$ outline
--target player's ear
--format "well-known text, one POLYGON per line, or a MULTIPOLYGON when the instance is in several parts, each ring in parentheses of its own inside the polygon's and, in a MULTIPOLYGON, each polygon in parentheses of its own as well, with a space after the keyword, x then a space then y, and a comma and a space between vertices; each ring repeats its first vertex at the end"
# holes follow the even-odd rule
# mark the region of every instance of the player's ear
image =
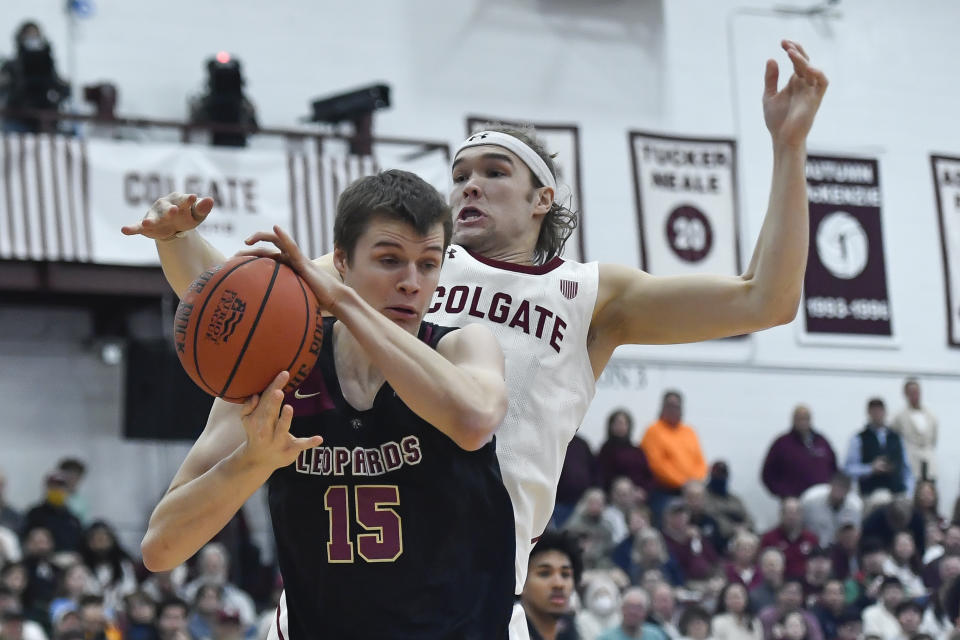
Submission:
POLYGON ((535 207, 535 214, 540 215, 546 215, 549 211, 554 201, 555 196, 554 189, 550 187, 541 187, 535 191, 534 201, 535 207))
POLYGON ((343 278, 348 265, 348 260, 346 251, 339 247, 335 247, 333 254, 333 263, 335 268, 341 276, 341 280, 343 278))

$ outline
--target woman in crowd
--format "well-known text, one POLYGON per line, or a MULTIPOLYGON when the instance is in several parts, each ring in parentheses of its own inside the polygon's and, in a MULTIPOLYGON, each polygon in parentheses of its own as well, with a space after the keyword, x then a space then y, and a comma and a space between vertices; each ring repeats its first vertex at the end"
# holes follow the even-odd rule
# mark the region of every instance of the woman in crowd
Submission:
POLYGON ((714 640, 763 640, 763 634, 762 627, 755 617, 750 604, 749 595, 745 586, 738 582, 730 582, 721 591, 718 597, 716 612, 711 623, 712 632, 714 640))

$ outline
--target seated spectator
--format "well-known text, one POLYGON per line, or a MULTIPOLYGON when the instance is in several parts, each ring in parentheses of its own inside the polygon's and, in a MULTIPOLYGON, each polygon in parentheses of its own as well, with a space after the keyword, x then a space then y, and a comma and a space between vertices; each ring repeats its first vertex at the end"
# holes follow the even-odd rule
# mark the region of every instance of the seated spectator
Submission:
POLYGON ((861 640, 863 637, 862 632, 863 626, 860 613, 856 609, 848 608, 842 615, 838 625, 836 639, 839 640, 861 640))
POLYGON ((846 521, 841 523, 836 536, 836 541, 831 547, 831 558, 834 576, 842 580, 858 573, 860 569, 859 554, 860 533, 859 522, 846 521))
POLYGON ((887 577, 883 570, 888 557, 886 549, 878 540, 871 538, 863 540, 861 544, 860 561, 861 569, 859 573, 849 578, 847 582, 848 598, 859 611, 877 602, 883 582, 887 577))
POLYGON ((916 485, 914 496, 914 509, 924 518, 925 522, 931 522, 942 528, 948 524, 945 518, 940 514, 938 509, 939 497, 935 483, 930 480, 920 480, 916 485))
POLYGON ((51 621, 52 627, 51 640, 83 640, 84 637, 82 629, 82 625, 78 611, 74 608, 63 608, 51 621))
POLYGON ((897 640, 912 640, 920 631, 923 613, 923 608, 916 601, 908 600, 900 603, 896 609, 896 617, 900 627, 900 633, 897 637, 897 640))
POLYGON ((827 580, 816 603, 810 610, 817 619, 826 640, 832 640, 837 637, 839 628, 843 619, 843 615, 847 610, 845 588, 842 581, 836 578, 827 580))
POLYGON ((647 617, 647 622, 657 627, 671 640, 680 640, 681 633, 675 623, 676 609, 676 600, 673 589, 670 585, 664 582, 660 582, 652 587, 649 592, 650 598, 650 611, 647 617))
POLYGON ((221 585, 209 583, 200 586, 196 589, 190 615, 187 622, 189 634, 194 639, 203 639, 212 638, 218 612, 224 608, 224 591, 221 585))
POLYGON ((649 499, 649 503, 657 520, 670 498, 679 494, 681 487, 691 480, 702 480, 706 477, 707 467, 696 431, 690 426, 682 422, 682 397, 678 391, 666 391, 663 396, 662 406, 659 419, 647 427, 640 444, 653 475, 656 487, 649 499))
POLYGON ((810 640, 810 631, 806 616, 810 614, 800 609, 796 609, 787 612, 782 616, 777 626, 774 630, 774 637, 780 640, 810 640))
POLYGON ((804 529, 800 501, 796 498, 786 498, 781 502, 780 519, 778 525, 764 534, 761 539, 761 548, 774 547, 779 549, 783 552, 785 559, 785 577, 799 579, 803 578, 805 571, 806 558, 818 544, 816 536, 809 531, 804 529))
POLYGON ((44 620, 56 590, 58 570, 53 562, 54 550, 54 539, 48 529, 38 526, 28 530, 24 543, 24 557, 23 566, 26 572, 26 587, 21 596, 24 613, 32 619, 44 620))
POLYGON ((83 529, 81 523, 70 511, 66 504, 68 494, 66 477, 61 472, 54 472, 47 475, 45 482, 45 493, 43 501, 28 510, 24 520, 24 528, 26 532, 41 526, 49 531, 53 537, 55 551, 79 551, 82 545, 83 537, 83 529))
POLYGON ((939 564, 942 558, 951 555, 960 555, 960 523, 952 523, 945 531, 941 550, 925 563, 922 575, 925 585, 930 588, 936 590, 942 585, 939 578, 939 564))
POLYGON ((758 568, 757 554, 759 547, 759 537, 749 532, 743 531, 736 535, 730 543, 729 554, 732 559, 725 564, 725 575, 728 582, 738 582, 744 585, 749 589, 759 585, 762 581, 762 576, 758 568))
POLYGON ((61 610, 66 609, 77 610, 81 598, 86 594, 100 595, 101 588, 87 567, 81 562, 75 562, 64 569, 59 577, 54 598, 50 605, 49 610, 50 619, 55 618, 61 610))
POLYGON ((157 615, 157 605, 151 598, 141 591, 135 591, 124 598, 124 612, 122 632, 123 640, 160 640, 156 627, 157 615))
POLYGON ((256 612, 254 604, 250 596, 239 588, 228 581, 229 569, 229 559, 221 543, 207 543, 199 553, 199 576, 183 588, 188 600, 194 595, 201 584, 215 584, 223 587, 223 605, 217 610, 225 608, 238 611, 241 617, 241 621, 245 628, 252 626, 256 621, 256 612))
POLYGON ((563 530, 579 542, 582 553, 582 561, 585 569, 609 568, 613 565, 610 557, 613 547, 613 533, 609 524, 603 517, 605 506, 605 498, 602 490, 598 488, 590 488, 584 494, 565 526, 563 530))
MULTIPOLYGON (((141 584, 141 589, 146 593, 156 602, 161 603, 170 599, 180 599, 184 597, 183 588, 187 572, 186 565, 181 565, 169 571, 152 572, 141 584)), ((158 616, 162 613, 158 611, 158 616)))
POLYGON ((717 461, 712 465, 706 487, 705 504, 705 510, 717 521, 721 535, 725 540, 730 540, 738 530, 744 530, 753 531, 755 527, 753 520, 742 500, 737 496, 729 491, 729 467, 725 461, 717 461))
POLYGON ((818 601, 822 592, 828 581, 832 576, 832 566, 830 554, 826 549, 818 547, 813 550, 807 559, 803 583, 806 607, 810 607, 818 601))
POLYGON ((104 521, 95 521, 86 530, 81 554, 85 563, 99 584, 108 614, 122 610, 124 598, 138 589, 132 558, 118 543, 113 529, 104 521))
POLYGON ((619 625, 621 620, 620 603, 620 590, 608 572, 596 571, 584 576, 582 608, 576 617, 576 627, 581 640, 595 639, 605 630, 619 625))
POLYGON ((575 640, 579 637, 569 617, 571 596, 581 577, 582 567, 576 542, 565 534, 548 531, 541 536, 530 554, 526 581, 523 587, 520 600, 526 616, 529 633, 531 640, 575 640))
POLYGON ((922 405, 919 382, 914 378, 909 378, 905 381, 903 390, 907 404, 894 418, 890 427, 902 437, 910 466, 919 479, 937 479, 936 458, 936 446, 938 438, 938 425, 936 416, 922 405))
POLYGON ((606 491, 610 490, 613 480, 618 477, 624 476, 630 478, 634 485, 647 492, 653 487, 653 477, 645 454, 633 441, 633 417, 624 409, 617 409, 607 417, 607 438, 597 454, 596 463, 600 486, 606 491))
POLYGON ((717 574, 719 557, 709 540, 700 537, 699 532, 689 524, 689 512, 682 498, 673 498, 665 509, 663 532, 667 549, 671 557, 675 560, 683 575, 687 585, 696 588, 696 583, 707 580, 717 574))
POLYGON ((0 568, 0 588, 7 590, 15 602, 16 608, 22 609, 24 605, 24 596, 28 583, 28 574, 26 566, 23 562, 11 562, 0 568))
POLYGON ((81 627, 86 640, 122 640, 122 634, 106 613, 102 597, 97 595, 86 595, 81 598, 78 609, 81 627))
POLYGON ((804 405, 797 405, 793 411, 791 430, 778 437, 772 444, 766 455, 762 469, 762 480, 769 492, 781 500, 788 497, 798 497, 807 489, 813 485, 827 483, 837 469, 836 457, 830 444, 824 436, 812 428, 810 409, 804 405))
POLYGON ((917 557, 916 550, 912 536, 906 532, 899 532, 895 537, 892 552, 886 559, 884 567, 884 573, 898 578, 903 586, 906 597, 911 598, 921 597, 926 594, 926 589, 920 576, 921 566, 917 557))
POLYGON ((562 527, 587 488, 595 486, 599 479, 596 461, 588 443, 578 435, 574 436, 568 444, 557 488, 556 503, 553 516, 553 524, 557 529, 562 527))
POLYGON ((842 522, 861 523, 863 515, 863 503, 859 496, 851 491, 852 483, 849 477, 841 472, 835 472, 828 484, 820 484, 812 486, 803 493, 800 499, 802 508, 804 528, 814 533, 817 537, 821 546, 827 547, 833 544, 837 530, 842 522))
POLYGON ((7 528, 18 534, 22 530, 23 520, 23 516, 20 511, 16 509, 7 502, 5 497, 6 483, 6 478, 2 471, 0 471, 0 525, 7 528))
POLYGON ((175 597, 162 600, 158 606, 156 627, 159 640, 190 640, 187 624, 189 607, 185 601, 175 597))
POLYGON ((866 426, 851 439, 843 471, 858 481, 861 497, 865 500, 877 491, 882 491, 886 495, 912 495, 913 491, 914 477, 907 460, 903 443, 899 435, 887 427, 885 405, 880 398, 869 399, 867 411, 869 418, 866 426))
POLYGON ((880 587, 879 601, 863 610, 862 616, 863 622, 863 631, 865 635, 877 635, 883 640, 898 640, 901 630, 896 614, 898 606, 903 602, 904 594, 902 585, 896 577, 885 577, 880 587))
POLYGON ((631 587, 625 591, 622 598, 621 613, 621 623, 617 626, 610 629, 599 636, 598 640, 628 640, 638 638, 642 640, 667 640, 666 636, 656 627, 645 621, 649 607, 649 597, 643 589, 638 587, 631 587))
POLYGON ((681 640, 708 640, 711 636, 710 624, 711 620, 710 614, 701 606, 695 604, 687 607, 681 615, 677 626, 681 635, 681 640))
POLYGON ((735 582, 727 584, 720 593, 718 597, 716 611, 711 624, 712 633, 715 640, 762 640, 762 626, 755 619, 748 592, 742 584, 735 582))
POLYGON ((784 574, 785 566, 784 554, 778 548, 767 548, 760 553, 760 582, 749 590, 750 599, 756 612, 775 603, 776 595, 783 583, 785 578, 784 574))
POLYGON ((824 640, 822 632, 816 618, 809 612, 801 609, 803 602, 803 592, 801 583, 796 580, 786 580, 777 593, 776 602, 760 611, 757 616, 763 628, 765 640, 779 640, 775 634, 775 629, 782 621, 786 615, 792 611, 800 610, 806 623, 807 640, 824 640))
POLYGON ((640 583, 646 571, 655 570, 660 574, 659 580, 664 580, 675 586, 681 586, 684 581, 683 574, 677 562, 670 555, 660 532, 649 526, 649 522, 638 510, 631 515, 631 535, 614 550, 613 558, 617 565, 629 576, 631 583, 636 584, 640 583))
POLYGON ((954 583, 960 576, 960 557, 950 556, 945 562, 941 564, 941 568, 948 568, 945 572, 943 586, 931 593, 921 624, 921 631, 929 634, 935 638, 948 638, 955 625, 955 619, 950 617, 946 608, 950 585, 954 583))
POLYGON ((217 613, 212 640, 243 640, 247 633, 241 621, 239 612, 232 609, 222 609, 217 613))
POLYGON ((628 518, 632 510, 637 507, 637 489, 631 480, 626 477, 619 477, 614 480, 610 487, 608 503, 603 513, 603 518, 606 522, 611 532, 613 545, 619 544, 629 535, 628 518))
POLYGON ((43 632, 42 628, 35 622, 27 618, 25 614, 17 608, 11 608, 0 612, 0 637, 4 640, 46 640, 46 636, 43 632))
MULTIPOLYGON (((931 592, 931 596, 930 600, 935 603, 942 599, 946 586, 952 584, 960 575, 960 556, 954 555, 949 555, 943 557, 938 567, 939 581, 939 586, 931 592)), ((942 614, 942 605, 939 613, 942 614)))
POLYGON ((865 518, 863 525, 863 538, 876 538, 888 548, 892 547, 895 535, 903 530, 912 535, 918 553, 922 556, 925 551, 925 529, 923 517, 914 510, 912 500, 902 495, 889 503, 877 508, 865 518))
POLYGON ((721 535, 718 522, 707 512, 705 498, 706 491, 704 482, 693 480, 688 482, 683 486, 682 495, 690 513, 690 524, 698 529, 701 537, 710 541, 719 554, 725 554, 728 540, 721 535))

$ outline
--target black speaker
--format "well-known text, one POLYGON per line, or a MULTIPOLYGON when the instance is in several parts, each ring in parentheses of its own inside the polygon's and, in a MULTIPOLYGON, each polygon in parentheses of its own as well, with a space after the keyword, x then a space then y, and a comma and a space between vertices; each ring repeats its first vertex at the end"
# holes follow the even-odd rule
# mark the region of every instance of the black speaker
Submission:
POLYGON ((131 340, 127 345, 125 383, 124 437, 130 439, 173 440, 195 440, 203 430, 213 401, 212 397, 199 389, 183 370, 170 341, 159 339, 131 340))

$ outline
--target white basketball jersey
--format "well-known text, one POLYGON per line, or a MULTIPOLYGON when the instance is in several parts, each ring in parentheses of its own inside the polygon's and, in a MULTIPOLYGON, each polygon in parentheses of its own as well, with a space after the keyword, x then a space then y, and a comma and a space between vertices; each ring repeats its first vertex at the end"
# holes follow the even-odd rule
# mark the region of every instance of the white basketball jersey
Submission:
POLYGON ((587 350, 587 336, 597 296, 598 282, 598 263, 583 264, 557 258, 541 266, 525 266, 491 260, 451 244, 443 265, 440 282, 425 320, 442 325, 463 326, 474 322, 488 326, 496 336, 505 354, 509 403, 506 416, 497 433, 497 455, 505 485, 512 499, 517 535, 516 577, 518 594, 523 587, 532 540, 542 533, 550 519, 567 446, 578 429, 595 392, 595 382, 587 350))

